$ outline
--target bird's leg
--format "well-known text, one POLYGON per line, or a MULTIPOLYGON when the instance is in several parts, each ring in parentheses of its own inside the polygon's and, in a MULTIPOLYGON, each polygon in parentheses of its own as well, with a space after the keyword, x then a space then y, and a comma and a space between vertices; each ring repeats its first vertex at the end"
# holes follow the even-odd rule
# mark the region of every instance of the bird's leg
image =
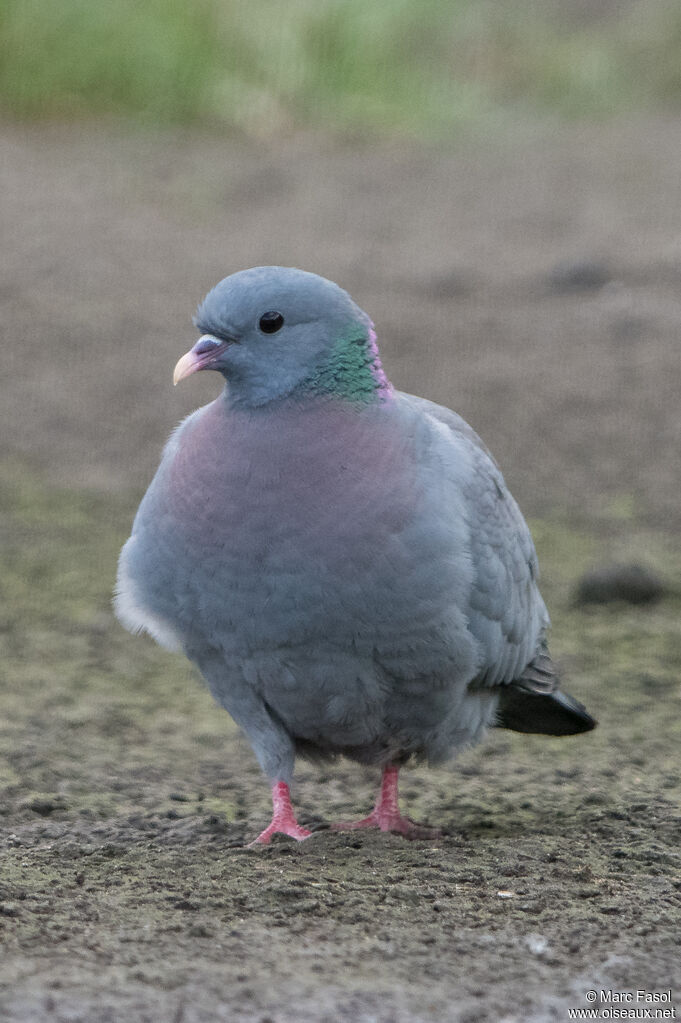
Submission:
POLYGON ((273 815, 270 825, 249 845, 269 844, 273 834, 282 833, 299 841, 308 837, 312 833, 298 824, 291 802, 289 786, 284 781, 277 781, 272 786, 273 815))
POLYGON ((336 830, 367 828, 377 828, 383 831, 397 832, 408 838, 435 838, 440 836, 439 830, 418 824, 408 817, 402 815, 399 808, 398 781, 399 766, 390 764, 384 767, 380 791, 373 810, 367 817, 355 822, 340 822, 332 826, 336 830))

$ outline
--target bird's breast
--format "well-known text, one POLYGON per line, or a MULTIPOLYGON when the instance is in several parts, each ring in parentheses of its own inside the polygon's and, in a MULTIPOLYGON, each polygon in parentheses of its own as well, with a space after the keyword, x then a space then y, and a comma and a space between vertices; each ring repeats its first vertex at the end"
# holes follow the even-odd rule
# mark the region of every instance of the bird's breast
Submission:
POLYGON ((403 531, 416 512, 420 497, 414 474, 408 471, 410 440, 379 417, 339 409, 284 410, 270 417, 263 413, 225 412, 216 401, 195 423, 172 461, 168 489, 168 511, 187 545, 198 550, 203 559, 271 562, 280 566, 303 557, 307 563, 334 564, 341 570, 357 557, 366 557, 372 545, 382 545, 403 531))

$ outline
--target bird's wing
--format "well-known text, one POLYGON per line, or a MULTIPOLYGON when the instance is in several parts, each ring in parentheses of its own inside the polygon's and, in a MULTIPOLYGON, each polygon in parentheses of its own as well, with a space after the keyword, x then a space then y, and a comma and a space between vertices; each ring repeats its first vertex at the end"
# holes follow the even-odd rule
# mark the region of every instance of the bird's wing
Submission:
POLYGON ((480 668, 474 684, 488 686, 507 683, 519 677, 541 648, 550 620, 537 585, 538 565, 535 549, 528 527, 491 454, 472 428, 457 414, 422 398, 406 395, 406 400, 414 407, 448 429, 440 432, 441 444, 449 446, 449 451, 440 453, 446 465, 448 459, 457 464, 457 482, 461 489, 473 575, 465 612, 470 630, 480 646, 480 668))

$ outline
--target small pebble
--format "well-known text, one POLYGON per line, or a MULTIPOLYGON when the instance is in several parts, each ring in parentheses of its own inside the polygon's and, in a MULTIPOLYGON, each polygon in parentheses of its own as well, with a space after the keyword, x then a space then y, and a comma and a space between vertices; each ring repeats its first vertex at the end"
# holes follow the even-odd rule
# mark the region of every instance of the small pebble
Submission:
POLYGON ((604 604, 616 601, 624 601, 635 605, 657 602, 667 591, 666 586, 654 572, 638 564, 613 564, 598 568, 584 574, 577 584, 575 599, 576 605, 595 604, 604 604))
POLYGON ((531 953, 538 956, 543 954, 547 951, 549 944, 548 939, 542 935, 532 934, 534 935, 527 935, 526 942, 528 948, 531 953))
POLYGON ((564 261, 555 265, 548 275, 548 283, 550 290, 556 293, 564 293, 584 291, 592 291, 600 289, 610 281, 610 275, 605 265, 595 260, 587 259, 564 261))

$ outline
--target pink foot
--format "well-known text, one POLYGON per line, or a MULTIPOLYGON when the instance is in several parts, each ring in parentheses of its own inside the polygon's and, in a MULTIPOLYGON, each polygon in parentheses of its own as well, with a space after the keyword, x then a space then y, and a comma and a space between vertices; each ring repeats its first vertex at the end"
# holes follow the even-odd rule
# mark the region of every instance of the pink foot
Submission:
POLYGON ((249 843, 249 847, 261 844, 269 844, 273 834, 280 833, 300 841, 310 836, 311 832, 298 824, 291 804, 289 786, 284 782, 277 782, 272 786, 273 815, 271 823, 253 842, 249 843))
POLYGON ((420 824, 405 816, 400 813, 381 813, 374 810, 369 816, 357 821, 345 821, 337 822, 332 825, 332 830, 352 830, 364 828, 377 828, 385 832, 398 833, 409 839, 432 839, 440 837, 441 833, 439 829, 420 824))
POLYGON ((441 832, 437 829, 419 824, 408 817, 403 816, 399 810, 398 793, 398 776, 399 768, 390 764, 384 770, 380 792, 373 810, 368 816, 358 821, 338 822, 332 826, 334 830, 352 830, 364 828, 377 828, 382 831, 399 833, 410 839, 440 838, 441 832))

